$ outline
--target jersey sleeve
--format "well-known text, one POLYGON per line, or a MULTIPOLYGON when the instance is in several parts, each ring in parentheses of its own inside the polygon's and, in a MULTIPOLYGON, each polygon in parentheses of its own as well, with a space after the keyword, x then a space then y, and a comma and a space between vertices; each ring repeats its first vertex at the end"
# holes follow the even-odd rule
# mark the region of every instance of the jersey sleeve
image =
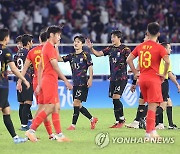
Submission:
POLYGON ((123 50, 125 58, 126 60, 127 58, 131 52, 130 48, 126 47, 123 49, 123 50))
POLYGON ((135 48, 131 53, 136 57, 138 56, 138 46, 136 47, 135 48))
POLYGON ((67 55, 62 57, 62 58, 64 62, 71 61, 72 57, 72 55, 70 54, 67 55))
POLYGON ((57 59, 57 52, 56 51, 52 46, 49 50, 49 52, 47 52, 47 56, 50 62, 52 59, 57 59))
POLYGON ((13 60, 12 56, 12 52, 8 49, 5 49, 5 57, 6 63, 12 62, 13 60))
POLYGON ((87 63, 88 67, 92 65, 93 65, 92 59, 90 54, 86 52, 87 59, 87 63))
POLYGON ((106 47, 106 48, 102 50, 102 51, 104 55, 105 56, 109 55, 110 49, 110 47, 106 47))
POLYGON ((162 58, 167 55, 168 55, 166 50, 161 44, 160 47, 160 54, 162 58))

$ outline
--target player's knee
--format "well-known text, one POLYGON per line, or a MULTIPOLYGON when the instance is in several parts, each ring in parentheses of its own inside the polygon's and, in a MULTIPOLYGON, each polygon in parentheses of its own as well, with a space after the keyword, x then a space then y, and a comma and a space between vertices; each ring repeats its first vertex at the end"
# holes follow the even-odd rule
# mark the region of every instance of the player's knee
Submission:
POLYGON ((118 94, 113 94, 113 98, 112 96, 113 100, 116 99, 120 99, 121 96, 118 94))
POLYGON ((144 99, 140 98, 139 99, 139 105, 143 105, 144 103, 144 99))

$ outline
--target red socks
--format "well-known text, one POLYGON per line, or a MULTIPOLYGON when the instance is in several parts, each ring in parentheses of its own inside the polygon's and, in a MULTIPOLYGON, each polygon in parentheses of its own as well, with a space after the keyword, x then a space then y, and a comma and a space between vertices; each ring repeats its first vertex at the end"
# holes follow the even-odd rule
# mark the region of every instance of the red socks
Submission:
POLYGON ((52 120, 54 127, 55 130, 57 134, 61 133, 61 127, 59 117, 59 113, 52 113, 52 120))
POLYGON ((155 112, 151 110, 148 110, 147 114, 146 123, 146 133, 150 133, 152 130, 155 130, 155 112))
POLYGON ((46 129, 46 130, 50 136, 52 133, 52 129, 51 124, 49 120, 45 121, 44 120, 44 125, 46 129))
POLYGON ((44 110, 40 112, 33 121, 31 127, 31 129, 35 130, 36 132, 36 130, 43 121, 44 121, 47 116, 47 115, 44 110))

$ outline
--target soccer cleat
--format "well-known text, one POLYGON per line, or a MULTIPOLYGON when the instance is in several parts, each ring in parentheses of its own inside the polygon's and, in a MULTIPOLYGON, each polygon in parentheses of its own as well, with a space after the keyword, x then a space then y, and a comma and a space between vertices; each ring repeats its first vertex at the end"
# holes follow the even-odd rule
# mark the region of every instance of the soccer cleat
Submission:
POLYGON ((35 131, 30 129, 27 131, 26 131, 25 135, 27 136, 29 140, 33 142, 37 142, 38 139, 37 138, 35 134, 35 131))
POLYGON ((29 127, 27 126, 23 127, 22 125, 20 129, 21 131, 25 131, 29 130, 29 127))
POLYGON ((13 138, 14 143, 17 144, 26 142, 28 139, 29 138, 25 138, 17 137, 18 138, 13 138))
POLYGON ((75 127, 71 125, 66 129, 69 130, 75 130, 75 127))
POLYGON ((132 123, 124 125, 128 128, 132 128, 139 129, 139 121, 134 120, 132 123))
POLYGON ((91 123, 91 129, 95 129, 96 123, 98 122, 98 118, 93 117, 93 119, 91 123))
POLYGON ((156 127, 156 129, 165 129, 164 124, 163 123, 159 123, 156 127))
POLYGON ((109 128, 122 128, 125 122, 125 120, 122 122, 116 123, 112 126, 109 128))
POLYGON ((174 123, 173 125, 168 127, 168 129, 178 129, 178 128, 174 123))
POLYGON ((49 139, 52 140, 57 140, 58 137, 54 134, 50 134, 52 135, 49 135, 49 139))
POLYGON ((150 133, 146 133, 145 136, 144 140, 147 142, 156 142, 154 143, 158 142, 157 143, 162 140, 162 136, 161 138, 157 133, 156 130, 154 130, 150 133))
POLYGON ((70 142, 71 140, 63 135, 64 134, 60 133, 56 135, 57 137, 57 142, 70 142))

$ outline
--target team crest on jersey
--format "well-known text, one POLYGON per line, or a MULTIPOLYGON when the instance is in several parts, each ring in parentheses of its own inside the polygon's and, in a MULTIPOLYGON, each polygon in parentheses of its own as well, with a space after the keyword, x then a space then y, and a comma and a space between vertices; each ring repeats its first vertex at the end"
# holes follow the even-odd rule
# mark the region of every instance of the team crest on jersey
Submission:
POLYGON ((8 57, 12 55, 9 53, 6 54, 7 58, 8 57))
POLYGON ((120 57, 120 52, 117 52, 117 57, 120 57))
POLYGON ((80 62, 82 63, 83 62, 83 58, 80 58, 80 62))

